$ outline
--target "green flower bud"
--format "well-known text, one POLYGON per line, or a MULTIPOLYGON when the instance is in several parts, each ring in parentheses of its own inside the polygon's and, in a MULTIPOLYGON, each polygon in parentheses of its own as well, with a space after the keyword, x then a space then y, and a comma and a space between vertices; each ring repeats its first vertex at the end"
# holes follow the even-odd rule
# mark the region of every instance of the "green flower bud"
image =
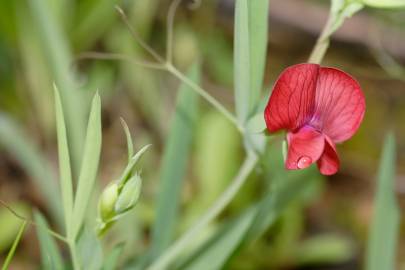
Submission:
POLYGON ((141 189, 142 183, 141 176, 140 178, 139 174, 135 174, 125 183, 121 191, 118 196, 118 198, 115 205, 115 211, 117 214, 121 214, 133 208, 136 204, 140 196, 141 189))
POLYGON ((115 205, 117 201, 118 197, 118 185, 115 183, 111 183, 113 184, 108 185, 103 191, 99 200, 99 215, 100 219, 104 222, 106 222, 111 219, 116 215, 115 210, 115 205))

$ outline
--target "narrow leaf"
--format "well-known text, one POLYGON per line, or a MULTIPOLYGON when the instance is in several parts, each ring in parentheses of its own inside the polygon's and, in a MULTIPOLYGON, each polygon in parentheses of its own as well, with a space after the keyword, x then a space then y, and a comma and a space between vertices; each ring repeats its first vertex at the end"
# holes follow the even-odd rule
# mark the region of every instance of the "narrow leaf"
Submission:
POLYGON ((268 12, 269 0, 257 0, 253 1, 245 0, 237 0, 235 8, 234 57, 235 72, 234 76, 235 88, 235 98, 236 112, 239 120, 243 125, 254 111, 260 99, 266 58, 268 23, 268 12))
POLYGON ((97 93, 93 99, 89 118, 82 165, 79 178, 73 212, 73 237, 75 237, 79 231, 83 223, 84 218, 91 196, 97 174, 99 161, 100 157, 102 133, 101 132, 101 104, 100 97, 97 93))
POLYGON ((41 251, 42 269, 49 270, 60 270, 64 269, 63 261, 57 245, 54 240, 46 229, 49 227, 45 219, 41 213, 37 212, 34 214, 34 218, 37 225, 36 227, 40 248, 41 251))
POLYGON ((396 269, 395 265, 397 244, 399 235, 399 224, 400 218, 398 205, 396 201, 395 194, 396 159, 395 138, 391 132, 386 138, 380 163, 377 186, 376 196, 374 204, 374 214, 369 233, 369 240, 366 255, 366 270, 396 269))
POLYGON ((132 139, 131 134, 129 128, 127 124, 123 118, 120 119, 122 126, 123 126, 126 137, 127 142, 128 156, 128 161, 130 161, 132 156, 134 155, 134 148, 132 139))
POLYGON ((73 164, 73 168, 77 174, 82 154, 83 144, 83 140, 85 136, 85 115, 86 103, 83 98, 83 93, 79 91, 78 86, 74 79, 71 66, 73 59, 67 38, 64 34, 62 26, 58 20, 57 14, 48 1, 38 0, 29 0, 28 3, 37 35, 40 39, 44 58, 52 73, 54 79, 59 88, 61 96, 61 100, 66 114, 66 122, 69 142, 71 149, 71 156, 73 164))
POLYGON ((288 177, 284 174, 280 174, 278 179, 272 179, 281 185, 266 195, 257 203, 252 207, 248 209, 236 219, 231 221, 224 225, 215 233, 202 245, 187 258, 181 268, 188 269, 204 269, 204 265, 210 265, 210 269, 222 269, 229 259, 242 245, 253 241, 259 237, 267 228, 273 224, 284 210, 294 201, 298 198, 302 198, 311 186, 311 182, 316 179, 310 177, 313 171, 305 171, 298 174, 294 173, 288 177), (311 181, 302 181, 302 179, 307 179, 311 181))
POLYGON ((207 265, 209 265, 209 269, 223 269, 223 266, 234 251, 240 244, 250 225, 255 215, 255 208, 250 208, 249 210, 244 212, 240 217, 224 225, 196 252, 194 257, 186 264, 180 267, 180 269, 195 270, 203 270, 207 269, 207 265))
POLYGON ((261 97, 261 93, 265 68, 267 46, 268 24, 268 16, 269 0, 248 0, 249 18, 249 40, 250 62, 250 94, 249 115, 256 107, 261 97))
MULTIPOLYGON (((160 189, 157 204, 157 216, 152 231, 152 256, 156 257, 160 254, 162 250, 168 246, 174 235, 176 223, 178 217, 179 199, 186 168, 189 158, 190 147, 193 137, 193 132, 195 125, 197 111, 198 99, 195 93, 189 89, 187 85, 182 84, 178 92, 176 110, 171 126, 170 134, 167 140, 164 152, 160 180, 160 189)), ((199 79, 200 67, 198 63, 195 63, 188 72, 188 77, 198 84, 199 79)))
POLYGON ((249 113, 250 99, 250 55, 249 32, 249 19, 248 0, 237 0, 235 8, 234 53, 234 67, 235 99, 236 113, 239 122, 243 124, 247 119, 249 113))
POLYGON ((139 160, 146 151, 151 145, 149 144, 140 149, 130 160, 120 178, 119 177, 119 181, 120 189, 130 177, 135 166, 139 160))
POLYGON ((27 224, 27 221, 24 221, 21 226, 19 231, 9 252, 7 256, 3 265, 2 270, 7 270, 12 259, 14 255, 19 242, 24 232, 25 228, 27 224))
POLYGON ((124 247, 124 243, 119 243, 121 244, 117 244, 113 249, 105 258, 103 264, 102 270, 111 270, 118 269, 117 266, 119 258, 123 251, 124 247))
POLYGON ((70 161, 68 143, 67 139, 65 122, 63 110, 58 89, 54 86, 55 100, 55 110, 56 116, 58 149, 59 163, 60 177, 62 197, 64 212, 65 222, 67 231, 70 228, 72 212, 73 210, 73 199, 72 178, 70 165, 70 161))

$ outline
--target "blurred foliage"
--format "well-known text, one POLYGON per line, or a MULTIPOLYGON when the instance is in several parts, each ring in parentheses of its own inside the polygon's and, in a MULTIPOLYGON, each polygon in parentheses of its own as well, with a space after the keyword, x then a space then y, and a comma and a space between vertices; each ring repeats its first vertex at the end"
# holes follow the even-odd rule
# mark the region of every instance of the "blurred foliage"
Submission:
MULTIPOLYGON (((74 175, 78 175, 90 98, 98 88, 102 101, 103 143, 102 164, 97 183, 103 186, 120 171, 126 146, 122 138, 119 116, 124 117, 133 131, 135 150, 148 143, 153 145, 142 163, 143 190, 137 210, 124 217, 101 243, 105 254, 104 261, 89 227, 80 236, 81 255, 88 260, 88 269, 104 264, 104 270, 141 265, 140 259, 148 249, 151 239, 152 224, 159 214, 155 211, 161 188, 162 162, 180 162, 178 146, 168 155, 165 150, 171 137, 171 120, 179 113, 175 108, 178 83, 164 72, 145 69, 127 61, 105 61, 94 59, 78 59, 81 53, 92 51, 124 54, 130 59, 151 60, 135 41, 124 24, 120 21, 114 6, 119 5, 124 9, 131 23, 144 40, 163 55, 165 51, 167 0, 84 0, 78 1, 18 0, 0 2, 0 196, 10 198, 10 207, 23 216, 29 217, 31 208, 40 208, 45 217, 35 214, 35 222, 49 228, 61 228, 61 208, 53 198, 59 196, 56 186, 56 155, 53 83, 60 85, 69 120, 70 139, 77 142, 68 144, 75 156, 74 175)), ((319 177, 315 170, 288 173, 284 171, 280 144, 277 138, 267 138, 270 144, 261 163, 236 198, 216 222, 211 224, 184 254, 177 266, 203 269, 214 255, 220 254, 215 261, 217 268, 242 269, 278 269, 323 266, 325 270, 332 265, 350 265, 346 269, 358 269, 370 219, 372 178, 375 174, 382 139, 388 126, 394 126, 397 132, 398 172, 404 174, 405 130, 403 126, 405 94, 402 68, 403 60, 387 56, 381 69, 366 48, 333 41, 325 63, 334 66, 343 67, 358 78, 364 89, 367 101, 367 113, 359 133, 349 142, 338 148, 341 153, 342 168, 340 174, 328 180, 319 177), (216 247, 208 251, 207 246, 216 247)), ((166 185, 174 188, 171 181, 178 181, 176 202, 169 239, 177 238, 222 192, 236 172, 242 159, 243 147, 239 133, 224 117, 201 101, 190 136, 178 138, 183 144, 188 140, 187 156, 179 170, 166 185)), ((232 104, 233 72, 232 10, 228 10, 223 1, 202 1, 198 10, 189 9, 190 1, 184 1, 176 16, 174 38, 174 57, 176 65, 185 72, 197 56, 201 61, 200 83, 228 107, 232 104)), ((268 62, 265 74, 265 85, 271 85, 280 70, 287 65, 306 59, 315 39, 271 20, 269 29, 268 62), (274 38, 271 32, 283 31, 274 38)), ((54 269, 42 252, 42 258, 32 245, 36 240, 27 232, 11 265, 16 268, 33 269, 42 262, 44 269, 54 269)), ((3 260, 15 238, 21 221, 4 208, 0 208, 0 251, 3 260)), ((362 14, 377 19, 385 29, 395 29, 403 34, 404 11, 374 10, 367 8, 362 14)), ((56 244, 49 240, 46 230, 39 229, 39 246, 54 255, 56 244)), ((197 102, 186 99, 189 110, 196 110, 197 102)), ((65 260, 66 246, 57 245, 65 260)), ((367 4, 378 5, 386 1, 368 0, 367 4)), ((399 240, 400 254, 404 253, 404 242, 399 240)), ((60 265, 59 255, 52 256, 60 265)))

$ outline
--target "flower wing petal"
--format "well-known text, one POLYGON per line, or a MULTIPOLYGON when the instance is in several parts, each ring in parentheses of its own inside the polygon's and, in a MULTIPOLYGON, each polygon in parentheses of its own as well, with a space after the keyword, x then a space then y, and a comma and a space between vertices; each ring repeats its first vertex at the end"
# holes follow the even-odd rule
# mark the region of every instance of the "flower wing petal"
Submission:
POLYGON ((294 130, 303 126, 312 116, 315 100, 315 92, 317 83, 317 79, 320 67, 316 64, 311 64, 305 63, 292 66, 284 70, 276 82, 265 110, 265 119, 267 127, 270 132, 275 132, 281 129, 294 130))
POLYGON ((320 158, 317 162, 317 165, 321 173, 325 175, 330 175, 334 174, 338 171, 340 163, 336 150, 334 143, 331 141, 326 136, 324 151, 320 158))
POLYGON ((331 138, 333 142, 337 143, 342 142, 350 138, 357 130, 364 116, 365 108, 365 99, 359 84, 351 76, 340 70, 333 68, 328 68, 322 67, 320 69, 316 91, 315 108, 314 114, 310 124, 331 138))
POLYGON ((285 164, 285 168, 294 170, 297 169, 302 169, 308 167, 319 159, 322 154, 324 150, 325 140, 323 134, 308 126, 305 126, 295 133, 290 132, 287 134, 288 148, 287 159, 285 164))

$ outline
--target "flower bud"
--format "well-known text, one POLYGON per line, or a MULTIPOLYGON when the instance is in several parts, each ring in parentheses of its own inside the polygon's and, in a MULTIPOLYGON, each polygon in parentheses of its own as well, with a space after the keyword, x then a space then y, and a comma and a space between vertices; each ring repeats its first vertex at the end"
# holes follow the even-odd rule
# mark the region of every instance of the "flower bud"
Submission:
POLYGON ((118 197, 118 186, 116 183, 112 183, 105 188, 102 193, 99 202, 99 216, 101 220, 105 222, 111 219, 115 216, 115 207, 118 197))
POLYGON ((140 178, 139 174, 135 174, 125 183, 121 191, 118 196, 118 198, 115 204, 115 211, 117 214, 121 214, 133 208, 136 204, 140 196, 141 189, 142 183, 141 176, 140 178))

